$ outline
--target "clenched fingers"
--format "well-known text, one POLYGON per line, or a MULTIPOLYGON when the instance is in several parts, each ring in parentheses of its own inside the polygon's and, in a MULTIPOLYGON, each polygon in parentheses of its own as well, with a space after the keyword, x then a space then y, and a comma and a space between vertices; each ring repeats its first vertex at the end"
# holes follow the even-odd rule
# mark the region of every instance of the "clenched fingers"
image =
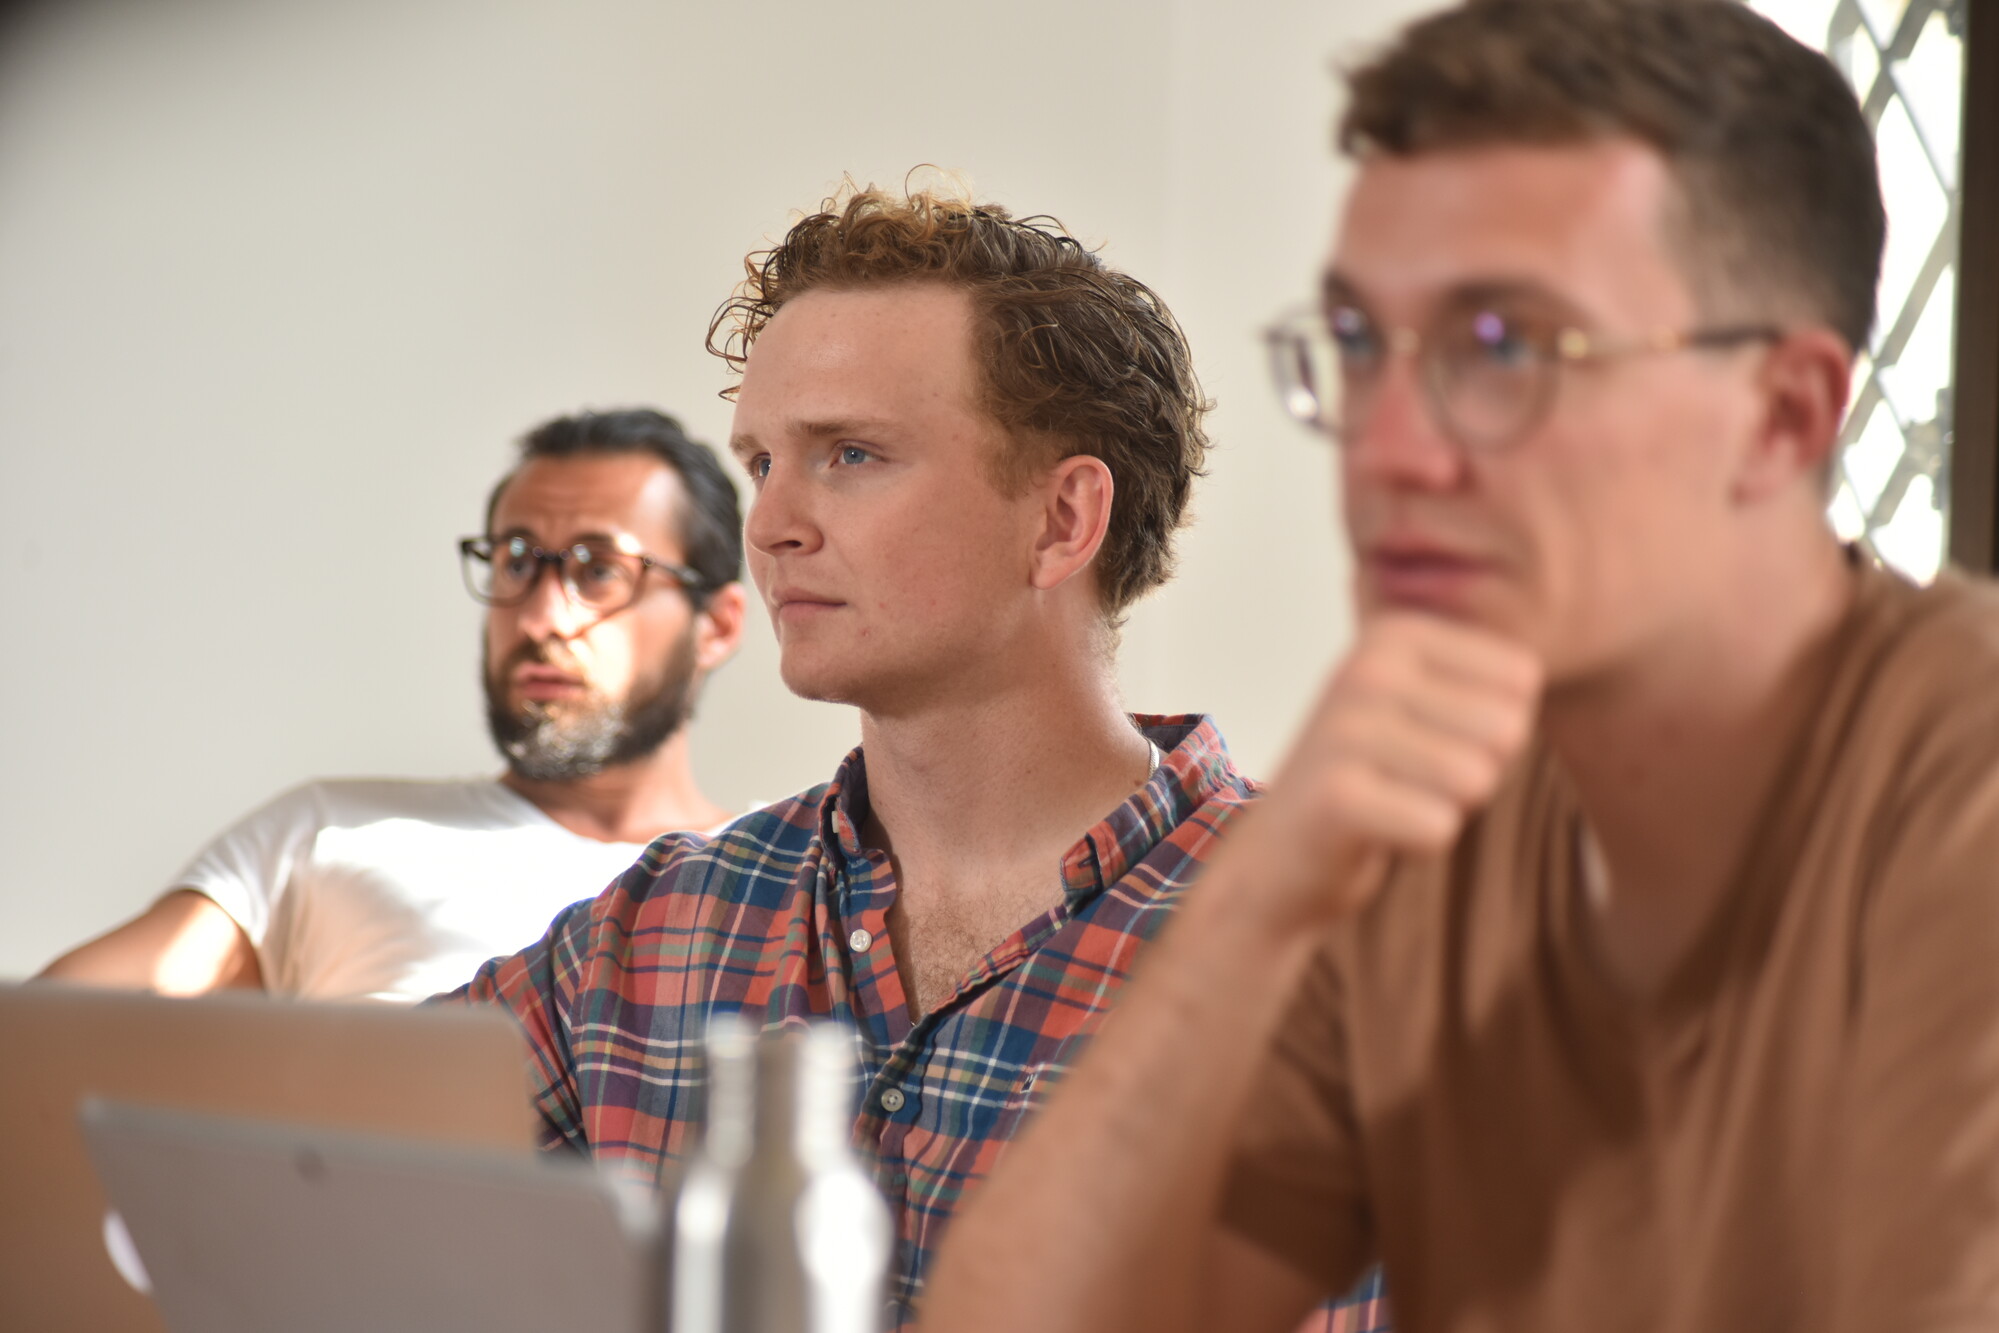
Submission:
POLYGON ((1469 816, 1493 797, 1511 763, 1528 741, 1541 687, 1541 666, 1523 647, 1480 628, 1420 615, 1393 615, 1370 621, 1316 705, 1246 836, 1261 843, 1259 861, 1295 869, 1283 878, 1301 900, 1319 894, 1317 911, 1338 910, 1352 895, 1338 891, 1328 900, 1324 869, 1359 848, 1432 854, 1449 848, 1469 816))

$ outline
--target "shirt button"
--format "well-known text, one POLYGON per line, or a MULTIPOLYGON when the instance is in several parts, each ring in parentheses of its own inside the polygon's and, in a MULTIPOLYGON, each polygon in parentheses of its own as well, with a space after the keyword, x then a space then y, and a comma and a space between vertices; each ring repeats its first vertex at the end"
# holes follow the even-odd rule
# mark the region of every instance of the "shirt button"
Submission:
POLYGON ((856 953, 865 953, 871 946, 873 942, 873 936, 868 930, 857 928, 850 934, 848 942, 852 951, 856 953))
POLYGON ((894 1114, 902 1109, 906 1101, 904 1093, 898 1088, 890 1087, 880 1094, 879 1102, 883 1110, 890 1114, 894 1114))

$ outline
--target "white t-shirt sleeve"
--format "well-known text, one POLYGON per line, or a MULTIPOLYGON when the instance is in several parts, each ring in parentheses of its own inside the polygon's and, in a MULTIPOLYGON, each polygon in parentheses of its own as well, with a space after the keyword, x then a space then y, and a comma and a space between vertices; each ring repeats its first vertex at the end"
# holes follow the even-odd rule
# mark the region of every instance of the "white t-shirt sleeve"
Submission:
POLYGON ((169 889, 190 888, 211 898, 241 927, 253 945, 262 950, 273 915, 299 861, 308 854, 324 822, 317 784, 309 783, 285 792, 242 818, 207 845, 172 881, 169 889))

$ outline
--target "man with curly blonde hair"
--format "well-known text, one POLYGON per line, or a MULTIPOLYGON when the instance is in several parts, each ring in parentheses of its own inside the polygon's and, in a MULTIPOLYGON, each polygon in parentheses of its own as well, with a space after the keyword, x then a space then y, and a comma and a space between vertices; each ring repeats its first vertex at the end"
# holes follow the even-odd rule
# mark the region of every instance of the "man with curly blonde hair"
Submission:
POLYGON ((713 837, 668 835, 603 896, 567 911, 533 949, 489 964, 460 996, 507 1004, 529 1033, 544 1140, 657 1173, 690 1148, 700 1108, 690 1062, 712 1014, 742 1011, 768 1027, 829 1015, 860 1031, 865 1085, 856 1134, 871 1147, 900 1231, 894 1297, 905 1321, 939 1228, 1100 1023, 1138 951, 1251 792, 1206 718, 1127 716, 1116 697, 1113 647, 1125 608, 1169 575, 1172 544, 1206 449, 1203 400, 1181 332, 1159 298, 1045 220, 921 191, 904 197, 860 189, 798 222, 776 248, 750 256, 744 286, 717 314, 709 344, 740 373, 731 446, 755 486, 746 522, 747 559, 776 631, 785 683, 802 696, 856 706, 863 740, 825 784, 741 819, 713 837))

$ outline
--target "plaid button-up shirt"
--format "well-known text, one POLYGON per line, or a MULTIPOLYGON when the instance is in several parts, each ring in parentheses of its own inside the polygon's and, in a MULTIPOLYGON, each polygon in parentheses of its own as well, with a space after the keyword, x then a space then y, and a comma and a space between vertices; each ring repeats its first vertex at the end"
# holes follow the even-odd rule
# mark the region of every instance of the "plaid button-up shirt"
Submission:
POLYGON ((1039 1104, 1101 1022, 1127 977, 1134 957, 1256 789, 1233 768, 1218 730, 1206 718, 1135 718, 1167 757, 1143 788, 1086 833, 1061 861, 1061 901, 996 945, 937 1010, 912 1023, 886 920, 898 889, 888 859, 859 836, 868 812, 863 752, 852 751, 830 783, 740 818, 713 836, 666 834, 600 897, 572 905, 526 952, 487 963, 456 998, 504 1003, 526 1029, 543 1140, 652 1177, 696 1146, 702 1117, 701 1042, 710 1014, 747 1011, 769 1026, 829 1016, 860 1032, 862 1092, 854 1134, 896 1216, 899 1254, 891 1285, 900 1324, 908 1324, 929 1255, 963 1192, 987 1174, 1026 1113, 1039 1104))

